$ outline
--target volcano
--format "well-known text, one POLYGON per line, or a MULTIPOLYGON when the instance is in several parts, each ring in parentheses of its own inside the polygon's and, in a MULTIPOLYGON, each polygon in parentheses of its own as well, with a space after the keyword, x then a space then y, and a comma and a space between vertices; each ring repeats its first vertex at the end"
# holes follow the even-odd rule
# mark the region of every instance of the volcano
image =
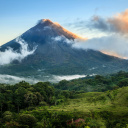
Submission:
POLYGON ((30 52, 34 49, 35 49, 33 53, 26 56, 19 61, 17 60, 19 59, 15 59, 9 64, 5 64, 0 66, 0 74, 6 74, 22 76, 36 76, 36 77, 48 74, 59 75, 65 75, 84 74, 88 75, 95 74, 106 74, 118 72, 119 70, 128 71, 127 64, 128 66, 128 61, 123 59, 108 55, 102 53, 102 52, 89 49, 86 50, 73 48, 72 46, 74 42, 74 40, 81 40, 81 37, 80 37, 73 33, 67 30, 57 23, 52 22, 48 19, 44 19, 39 21, 36 25, 24 33, 19 37, 1 46, 0 51, 4 52, 9 48, 18 53, 21 53, 21 44, 16 42, 18 40, 22 41, 22 44, 26 43, 27 44, 27 48, 30 52))

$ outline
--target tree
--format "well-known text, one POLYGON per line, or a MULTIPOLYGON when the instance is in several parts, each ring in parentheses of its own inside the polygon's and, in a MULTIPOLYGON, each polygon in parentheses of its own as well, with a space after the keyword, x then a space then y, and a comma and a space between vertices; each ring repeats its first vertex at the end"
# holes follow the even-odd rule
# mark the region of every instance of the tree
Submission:
POLYGON ((35 90, 41 94, 44 98, 44 101, 49 102, 51 97, 54 95, 54 88, 52 86, 48 86, 50 85, 49 82, 39 82, 33 86, 35 90))
POLYGON ((28 83, 24 81, 22 81, 20 82, 14 86, 22 87, 26 89, 31 87, 32 86, 28 83))
POLYGON ((22 87, 18 87, 20 88, 16 89, 15 94, 14 92, 15 98, 15 103, 17 106, 18 114, 19 112, 20 107, 24 104, 24 96, 27 92, 28 91, 24 88, 22 87))
POLYGON ((5 101, 5 97, 4 94, 0 93, 0 103, 1 113, 3 110, 3 105, 5 101))
POLYGON ((37 98, 37 104, 39 104, 42 100, 43 102, 44 98, 39 92, 35 92, 35 94, 37 98))
POLYGON ((36 94, 32 93, 33 92, 28 92, 28 93, 24 95, 25 99, 25 101, 24 99, 25 103, 29 104, 28 105, 28 106, 32 105, 36 105, 36 104, 38 101, 36 94))
MULTIPOLYGON (((14 107, 13 102, 13 91, 9 89, 8 90, 7 88, 6 93, 4 93, 5 99, 6 102, 5 102, 8 108, 8 110, 10 110, 14 107)), ((7 85, 7 87, 8 87, 8 86, 7 85)))
POLYGON ((128 86, 128 78, 126 78, 124 79, 119 81, 117 85, 120 87, 127 86, 128 86))
POLYGON ((67 89, 67 84, 70 83, 66 80, 63 80, 59 82, 57 86, 56 84, 56 88, 60 89, 64 89, 62 90, 67 89))

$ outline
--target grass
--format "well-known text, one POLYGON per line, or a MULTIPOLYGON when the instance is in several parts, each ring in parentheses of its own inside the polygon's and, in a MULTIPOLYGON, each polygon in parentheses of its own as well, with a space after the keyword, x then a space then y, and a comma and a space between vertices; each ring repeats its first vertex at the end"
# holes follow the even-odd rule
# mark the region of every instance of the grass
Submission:
POLYGON ((92 92, 84 93, 76 95, 74 99, 69 99, 63 103, 62 103, 58 105, 49 107, 48 110, 53 111, 58 111, 73 112, 77 112, 82 114, 86 114, 97 113, 106 112, 113 113, 114 117, 118 117, 118 116, 122 118, 124 117, 128 117, 128 87, 124 87, 116 90, 105 92, 92 92))
POLYGON ((99 98, 102 98, 104 95, 104 93, 100 92, 90 92, 88 93, 84 93, 76 95, 77 96, 73 99, 69 99, 65 102, 61 104, 56 106, 52 106, 49 110, 55 110, 60 111, 58 110, 63 111, 61 110, 66 111, 77 111, 84 112, 86 113, 91 111, 92 110, 99 110, 101 108, 106 107, 106 105, 109 106, 111 102, 110 103, 109 98, 108 100, 106 96, 105 98, 107 99, 106 101, 102 99, 99 98))
MULTIPOLYGON (((40 113, 45 111, 46 110, 47 110, 54 113, 54 112, 58 112, 71 113, 74 115, 77 115, 77 118, 82 118, 86 120, 86 124, 88 121, 85 119, 89 119, 89 124, 87 125, 93 128, 96 124, 97 122, 97 126, 101 126, 95 128, 125 128, 123 127, 127 128, 128 126, 128 87, 123 87, 115 90, 104 92, 91 92, 78 94, 73 98, 75 99, 69 99, 64 102, 59 104, 60 105, 52 106, 47 106, 37 107, 36 110, 37 111, 40 113)), ((31 111, 27 111, 27 113, 34 113, 31 111)))

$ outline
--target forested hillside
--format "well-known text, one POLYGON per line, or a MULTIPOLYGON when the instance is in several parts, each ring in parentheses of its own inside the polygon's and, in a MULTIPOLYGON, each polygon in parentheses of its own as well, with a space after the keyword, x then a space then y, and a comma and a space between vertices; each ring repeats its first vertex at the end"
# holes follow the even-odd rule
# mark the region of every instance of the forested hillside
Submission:
POLYGON ((120 72, 113 74, 104 76, 98 75, 90 77, 91 76, 84 77, 86 78, 77 79, 69 81, 63 80, 59 82, 60 83, 54 85, 55 88, 63 90, 73 90, 83 92, 101 92, 109 90, 120 87, 125 86, 127 86, 128 78, 128 73, 121 71, 120 72))
POLYGON ((119 73, 106 76, 100 76, 98 75, 94 77, 88 77, 80 79, 69 81, 63 80, 57 84, 53 84, 48 82, 38 82, 37 84, 31 85, 27 82, 23 81, 14 85, 10 85, 0 84, 0 128, 64 128, 68 127, 91 128, 124 128, 128 127, 128 73, 124 72, 119 72, 119 73))

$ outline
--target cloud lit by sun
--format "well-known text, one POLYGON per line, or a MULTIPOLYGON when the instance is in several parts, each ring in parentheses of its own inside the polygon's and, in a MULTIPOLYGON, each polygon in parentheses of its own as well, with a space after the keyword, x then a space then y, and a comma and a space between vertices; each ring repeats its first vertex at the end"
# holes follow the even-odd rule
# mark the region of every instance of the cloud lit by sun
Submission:
POLYGON ((108 22, 114 26, 116 30, 125 34, 128 34, 128 10, 127 8, 124 12, 116 14, 113 18, 109 18, 108 21, 108 22))
POLYGON ((128 59, 128 57, 124 57, 113 51, 108 52, 110 51, 100 51, 103 53, 108 55, 113 56, 124 59, 128 59))

